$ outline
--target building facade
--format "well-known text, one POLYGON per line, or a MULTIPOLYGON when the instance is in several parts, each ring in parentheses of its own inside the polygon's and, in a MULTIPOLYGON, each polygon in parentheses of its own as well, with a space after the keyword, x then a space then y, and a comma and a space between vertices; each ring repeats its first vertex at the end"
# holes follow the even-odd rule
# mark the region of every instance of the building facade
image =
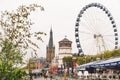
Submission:
POLYGON ((47 54, 46 52, 46 58, 47 62, 51 63, 52 62, 52 58, 53 60, 55 56, 55 46, 53 44, 53 36, 52 27, 50 31, 50 36, 48 45, 46 49, 47 54))
POLYGON ((42 57, 38 58, 35 57, 31 58, 30 57, 29 63, 29 67, 28 65, 29 70, 33 71, 31 72, 33 73, 37 73, 41 72, 43 67, 46 66, 46 59, 42 57))
POLYGON ((71 54, 72 48, 72 41, 69 40, 65 37, 63 40, 59 41, 59 49, 58 58, 58 62, 59 66, 58 64, 59 67, 63 66, 63 61, 62 61, 64 57, 71 56, 72 56, 72 52, 71 54))
POLYGON ((31 59, 32 61, 33 64, 34 62, 34 68, 37 69, 41 69, 46 65, 46 61, 45 58, 42 57, 38 58, 37 59, 36 57, 31 59))

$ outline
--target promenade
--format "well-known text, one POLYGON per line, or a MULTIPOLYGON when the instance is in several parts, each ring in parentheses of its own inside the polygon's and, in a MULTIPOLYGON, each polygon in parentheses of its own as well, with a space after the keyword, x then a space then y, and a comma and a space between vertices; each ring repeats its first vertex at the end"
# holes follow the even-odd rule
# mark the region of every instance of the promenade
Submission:
MULTIPOLYGON (((58 76, 54 78, 53 79, 41 77, 37 78, 32 79, 34 80, 64 80, 64 78, 62 77, 58 77, 58 76)), ((68 80, 82 80, 80 79, 68 78, 65 79, 68 80)))
POLYGON ((42 77, 38 77, 40 78, 35 78, 32 80, 57 80, 55 79, 46 78, 42 77))

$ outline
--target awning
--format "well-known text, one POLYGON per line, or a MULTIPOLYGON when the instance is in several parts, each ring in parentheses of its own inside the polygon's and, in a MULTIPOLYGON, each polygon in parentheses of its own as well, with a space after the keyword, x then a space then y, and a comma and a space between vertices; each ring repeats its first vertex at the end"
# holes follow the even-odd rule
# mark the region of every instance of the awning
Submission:
POLYGON ((108 59, 95 64, 93 65, 96 67, 101 67, 114 66, 120 65, 120 57, 115 57, 117 58, 110 58, 108 59))
POLYGON ((76 67, 75 69, 78 70, 83 70, 87 68, 93 67, 94 65, 95 64, 101 61, 99 60, 97 61, 95 61, 81 65, 76 67))
POLYGON ((96 68, 97 67, 102 67, 115 66, 120 65, 120 57, 115 57, 117 58, 111 58, 104 60, 100 60, 92 62, 78 66, 74 69, 76 69, 79 70, 88 68, 92 67, 96 68))

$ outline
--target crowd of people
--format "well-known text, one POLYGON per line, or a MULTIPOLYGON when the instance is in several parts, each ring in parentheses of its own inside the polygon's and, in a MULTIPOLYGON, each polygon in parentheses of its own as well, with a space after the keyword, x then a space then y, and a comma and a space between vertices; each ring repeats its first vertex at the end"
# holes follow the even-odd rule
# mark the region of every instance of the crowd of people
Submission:
MULTIPOLYGON (((56 71, 52 72, 48 70, 42 70, 37 72, 33 72, 29 73, 29 77, 32 78, 30 80, 34 79, 35 78, 43 77, 47 80, 48 77, 52 80, 55 76, 64 77, 64 71, 66 70, 59 69, 56 71)), ((72 70, 67 70, 66 75, 66 77, 73 77, 77 75, 77 74, 74 70, 72 73, 72 70)), ((29 79, 28 78, 28 80, 29 80, 29 79)))
POLYGON ((52 76, 50 76, 50 74, 48 70, 43 70, 39 72, 31 72, 26 76, 26 80, 33 80, 35 78, 43 77, 47 80, 48 77, 52 78, 52 76))

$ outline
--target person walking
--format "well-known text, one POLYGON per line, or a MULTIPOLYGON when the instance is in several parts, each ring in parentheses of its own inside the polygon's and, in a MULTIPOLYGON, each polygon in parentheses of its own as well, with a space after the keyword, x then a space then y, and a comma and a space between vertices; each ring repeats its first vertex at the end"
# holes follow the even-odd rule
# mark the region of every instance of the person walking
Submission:
POLYGON ((44 74, 44 78, 47 80, 48 76, 48 72, 47 70, 44 74))

